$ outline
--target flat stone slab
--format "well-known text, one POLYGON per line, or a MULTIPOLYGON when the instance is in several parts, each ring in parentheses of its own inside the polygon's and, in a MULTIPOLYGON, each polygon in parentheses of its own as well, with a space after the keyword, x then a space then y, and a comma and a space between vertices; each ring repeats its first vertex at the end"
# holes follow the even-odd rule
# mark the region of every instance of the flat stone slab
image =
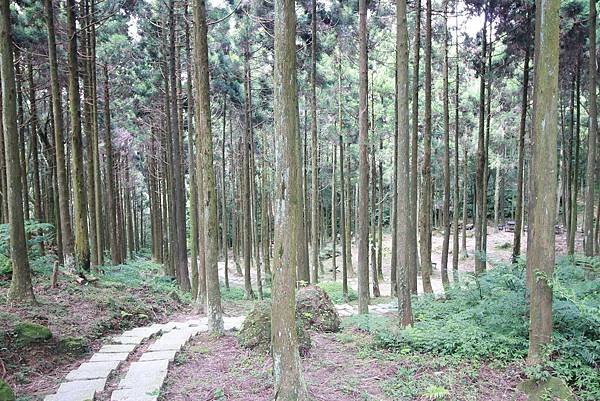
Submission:
POLYGON ((93 380, 81 380, 62 383, 58 389, 56 394, 45 397, 43 401, 84 401, 93 400, 96 392, 101 392, 104 388, 106 383, 106 379, 97 379, 93 380))
POLYGON ((188 342, 191 337, 199 331, 198 328, 189 328, 184 330, 174 330, 166 334, 164 334, 148 348, 148 351, 163 351, 174 350, 178 351, 188 342))
POLYGON ((149 361, 164 360, 173 361, 177 352, 176 350, 169 350, 165 351, 152 351, 146 352, 140 357, 139 361, 149 361))
POLYGON ((159 326, 149 326, 145 327, 140 327, 129 330, 123 333, 122 336, 135 337, 145 337, 147 338, 159 333, 160 332, 162 328, 159 326))
POLYGON ((165 379, 167 373, 169 362, 168 360, 158 360, 154 361, 144 361, 132 362, 126 375, 120 382, 118 386, 119 389, 128 389, 139 390, 138 394, 148 394, 160 390, 165 379))
POLYGON ((112 341, 118 344, 133 344, 138 345, 142 343, 147 337, 141 336, 130 336, 122 335, 112 339, 112 341))
POLYGON ((158 401, 159 390, 148 393, 144 393, 139 389, 118 389, 112 392, 110 401, 158 401))
POLYGON ((90 362, 96 362, 117 361, 122 362, 126 360, 128 358, 129 354, 128 352, 125 352, 121 353, 97 353, 92 356, 89 361, 90 362))
POLYGON ((108 345, 101 346, 103 347, 97 352, 102 353, 126 353, 124 352, 130 353, 134 351, 137 346, 137 344, 108 344, 108 345))
POLYGON ((81 380, 102 379, 106 379, 112 371, 116 369, 120 363, 119 361, 106 361, 104 362, 86 362, 80 365, 78 369, 70 372, 66 377, 66 381, 77 381, 81 380))

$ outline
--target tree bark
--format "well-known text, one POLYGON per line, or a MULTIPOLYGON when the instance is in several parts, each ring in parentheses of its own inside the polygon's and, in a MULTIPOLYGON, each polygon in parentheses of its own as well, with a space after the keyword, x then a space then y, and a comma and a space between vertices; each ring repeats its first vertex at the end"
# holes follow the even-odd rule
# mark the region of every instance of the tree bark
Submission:
POLYGON ((36 303, 32 287, 31 274, 27 251, 24 223, 22 188, 22 171, 20 162, 19 151, 16 99, 16 88, 13 55, 9 0, 1 0, 0 5, 0 47, 2 95, 2 108, 3 130, 6 164, 6 174, 8 182, 8 192, 7 196, 8 206, 9 240, 9 248, 13 271, 11 283, 8 293, 8 299, 10 303, 36 303))
POLYGON ((406 11, 406 0, 397 0, 396 5, 397 21, 396 64, 397 68, 396 79, 396 87, 398 92, 397 105, 398 124, 397 128, 398 148, 398 161, 396 174, 397 180, 397 194, 398 198, 396 204, 397 228, 397 263, 396 272, 399 318, 400 327, 405 327, 413 324, 411 301, 411 290, 409 282, 409 267, 411 247, 408 239, 411 234, 410 219, 410 192, 405 190, 411 180, 410 175, 409 144, 411 135, 409 128, 409 107, 408 103, 409 81, 409 72, 408 37, 406 11))
POLYGON ((425 126, 423 143, 424 149, 424 154, 422 170, 421 218, 419 222, 420 234, 420 246, 422 279, 424 293, 433 293, 431 281, 432 266, 431 259, 431 211, 432 207, 431 203, 432 197, 431 158, 431 134, 432 130, 431 121, 431 97, 432 83, 431 70, 432 30, 431 17, 432 9, 431 0, 426 0, 426 26, 425 49, 425 126))
POLYGON ((77 270, 90 271, 90 254, 88 230, 87 205, 84 176, 83 155, 81 124, 81 115, 79 81, 76 18, 76 5, 74 0, 67 0, 67 31, 68 39, 69 93, 69 110, 72 134, 71 139, 72 173, 72 185, 74 196, 75 251, 75 266, 77 270))
POLYGON ((443 160, 443 179, 444 183, 443 194, 443 198, 442 223, 444 230, 441 260, 441 277, 443 285, 446 290, 449 286, 448 267, 448 258, 450 234, 450 166, 449 162, 450 158, 449 135, 449 96, 448 77, 449 73, 448 50, 448 0, 444 0, 443 5, 444 27, 444 36, 443 51, 444 55, 443 72, 443 125, 444 129, 443 138, 443 145, 444 149, 443 160))
MULTIPOLYGON (((589 69, 588 73, 589 95, 589 115, 590 121, 588 135, 587 166, 586 171, 585 205, 584 220, 584 252, 586 256, 593 256, 594 252, 594 206, 595 200, 594 195, 595 189, 597 148, 597 132, 598 128, 597 115, 597 57, 589 57, 589 69)), ((589 23, 589 54, 596 55, 596 28, 597 24, 596 3, 594 0, 590 0, 589 5, 590 12, 589 23)))
POLYGON ((207 286, 207 309, 209 330, 214 334, 221 335, 224 331, 218 270, 218 230, 216 180, 213 164, 213 148, 211 128, 211 114, 209 88, 209 74, 206 13, 206 5, 204 0, 194 0, 193 4, 194 21, 194 55, 197 81, 196 92, 197 137, 201 166, 197 166, 203 170, 204 185, 200 188, 204 193, 204 203, 201 208, 204 212, 206 224, 206 264, 207 286))
MULTIPOLYGON (((528 360, 536 364, 541 360, 544 346, 551 342, 552 330, 552 289, 550 285, 554 271, 555 257, 555 238, 554 231, 556 203, 557 135, 557 104, 559 64, 559 16, 560 0, 536 0, 536 26, 534 68, 534 96, 530 190, 529 243, 527 262, 528 276, 532 278, 531 285, 529 344, 528 360)), ((595 1, 590 3, 595 7, 595 1)))
POLYGON ((298 116, 295 45, 296 37, 296 28, 295 3, 290 0, 275 0, 275 11, 274 45, 275 51, 274 88, 274 119, 276 138, 276 152, 278 163, 275 196, 275 238, 271 325, 275 383, 274 388, 274 401, 303 401, 309 399, 307 388, 304 380, 298 348, 295 314, 295 287, 294 282, 298 265, 297 247, 304 240, 298 237, 300 231, 296 228, 302 218, 302 175, 299 155, 298 130, 298 116))
POLYGON ((526 124, 528 105, 529 68, 530 54, 530 47, 526 45, 523 75, 523 81, 520 122, 518 146, 517 188, 517 194, 515 216, 515 229, 514 233, 512 258, 515 263, 520 254, 521 248, 521 241, 523 221, 524 185, 524 169, 526 124))
POLYGON ((419 114, 419 84, 421 33, 421 0, 415 0, 415 38, 413 44, 413 56, 412 103, 412 131, 410 148, 411 156, 410 172, 409 225, 410 229, 407 241, 409 242, 408 271, 408 283, 411 293, 417 294, 417 273, 419 264, 418 253, 418 178, 418 154, 419 114))
POLYGON ((368 84, 367 35, 367 0, 359 0, 359 153, 360 157, 359 164, 359 197, 357 210, 358 216, 358 291, 359 305, 358 310, 359 314, 368 314, 369 294, 369 255, 368 244, 369 234, 368 211, 369 166, 368 157, 368 84))

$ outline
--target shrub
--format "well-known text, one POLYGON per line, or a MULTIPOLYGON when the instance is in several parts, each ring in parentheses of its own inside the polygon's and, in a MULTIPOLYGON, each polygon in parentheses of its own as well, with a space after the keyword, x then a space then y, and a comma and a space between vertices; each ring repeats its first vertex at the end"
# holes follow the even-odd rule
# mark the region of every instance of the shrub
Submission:
MULTIPOLYGON (((345 303, 343 292, 343 286, 341 282, 331 282, 323 282, 316 284, 320 287, 327 293, 332 301, 336 304, 345 303)), ((348 290, 348 301, 354 301, 358 299, 356 291, 349 287, 348 290)))

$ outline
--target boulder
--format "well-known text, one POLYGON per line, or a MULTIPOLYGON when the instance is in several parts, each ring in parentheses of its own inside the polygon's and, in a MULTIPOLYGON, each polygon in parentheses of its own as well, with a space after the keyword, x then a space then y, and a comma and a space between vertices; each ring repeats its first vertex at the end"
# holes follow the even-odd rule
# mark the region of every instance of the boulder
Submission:
POLYGON ((575 401, 575 397, 570 389, 561 378, 551 377, 545 380, 538 380, 530 379, 523 382, 518 385, 517 388, 528 396, 528 401, 544 401, 548 400, 557 401, 575 401))
POLYGON ((328 295, 320 286, 310 285, 299 290, 296 295, 296 313, 297 319, 302 321, 303 326, 307 329, 312 329, 323 332, 335 332, 339 331, 341 320, 333 303, 328 295))
POLYGON ((15 397, 14 393, 7 383, 0 379, 0 401, 15 401, 15 397))
MULTIPOLYGON (((251 312, 247 316, 237 336, 240 343, 244 348, 256 349, 262 352, 270 352, 271 348, 271 303, 268 301, 258 301, 255 305, 251 312)), ((303 322, 298 319, 296 321, 300 355, 307 355, 311 345, 310 336, 307 330, 305 330, 303 322)))
POLYGON ((16 336, 16 339, 19 345, 27 345, 37 343, 41 343, 46 341, 50 339, 52 335, 51 331, 45 326, 30 322, 22 322, 16 324, 14 328, 14 332, 16 336))
POLYGON ((84 337, 64 337, 59 340, 57 348, 59 353, 71 355, 81 355, 87 353, 89 349, 87 342, 84 337))

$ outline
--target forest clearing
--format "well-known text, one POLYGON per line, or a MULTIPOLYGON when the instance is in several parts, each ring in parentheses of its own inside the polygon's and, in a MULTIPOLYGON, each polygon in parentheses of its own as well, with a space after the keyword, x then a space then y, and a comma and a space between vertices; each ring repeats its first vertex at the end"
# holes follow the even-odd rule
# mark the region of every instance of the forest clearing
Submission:
POLYGON ((0 401, 600 401, 600 161, 597 100, 597 3, 591 0, 0 0, 0 401))

